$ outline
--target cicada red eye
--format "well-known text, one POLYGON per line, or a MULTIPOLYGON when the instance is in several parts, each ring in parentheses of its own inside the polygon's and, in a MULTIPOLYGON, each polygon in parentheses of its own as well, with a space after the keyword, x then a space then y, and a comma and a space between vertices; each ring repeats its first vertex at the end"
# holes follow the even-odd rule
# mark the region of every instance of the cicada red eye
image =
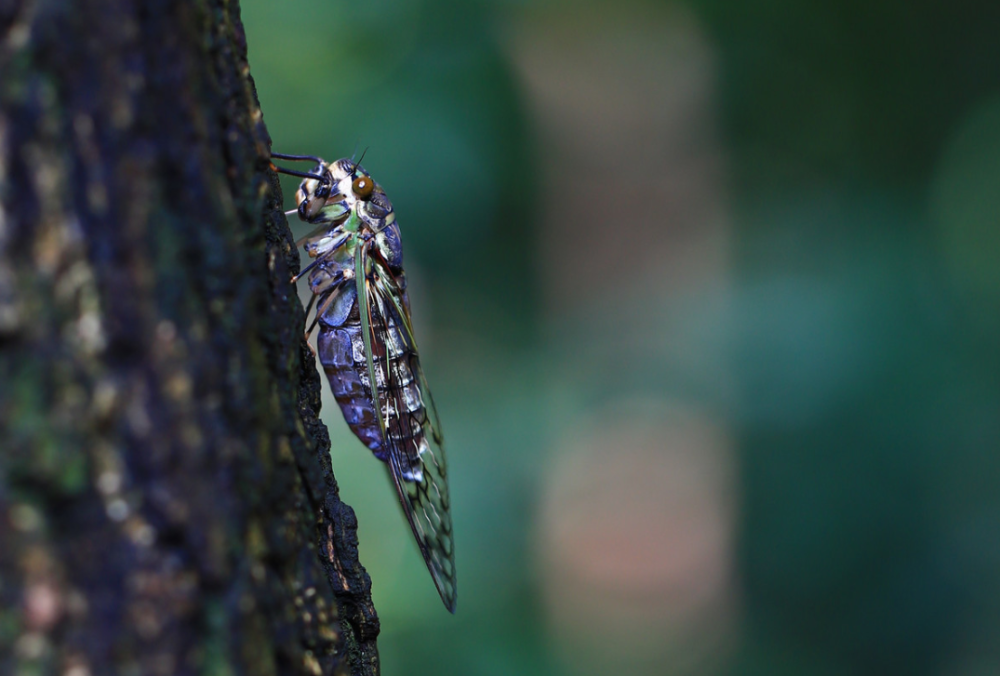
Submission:
POLYGON ((359 199, 367 201, 371 196, 374 188, 374 183, 370 177, 364 176, 359 176, 352 182, 352 189, 356 197, 359 199))

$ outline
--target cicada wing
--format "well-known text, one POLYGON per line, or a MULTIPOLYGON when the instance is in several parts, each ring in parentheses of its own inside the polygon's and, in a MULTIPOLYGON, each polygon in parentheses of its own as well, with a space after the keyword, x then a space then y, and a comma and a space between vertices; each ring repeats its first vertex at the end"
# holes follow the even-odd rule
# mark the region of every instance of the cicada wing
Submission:
POLYGON ((384 424, 390 474, 402 507, 436 587, 446 607, 453 613, 456 605, 456 583, 453 534, 447 478, 447 468, 440 427, 419 359, 406 301, 390 270, 376 260, 377 273, 365 285, 371 323, 370 338, 375 349, 370 360, 373 364, 385 354, 385 410, 377 414, 384 424))
POLYGON ((450 612, 455 613, 457 597, 453 534, 447 480, 447 471, 443 448, 427 438, 426 446, 419 456, 419 472, 413 472, 411 460, 393 446, 390 455, 390 473, 402 506, 441 599, 450 612))
MULTIPOLYGON (((380 296, 389 300, 389 311, 396 316, 402 329, 403 337, 414 354, 419 355, 412 328, 412 322, 408 304, 394 277, 390 274, 380 278, 379 284, 382 288, 380 296)), ((443 435, 441 426, 430 389, 421 367, 417 356, 414 367, 413 375, 417 379, 419 390, 427 411, 429 429, 438 446, 443 446, 443 435)))

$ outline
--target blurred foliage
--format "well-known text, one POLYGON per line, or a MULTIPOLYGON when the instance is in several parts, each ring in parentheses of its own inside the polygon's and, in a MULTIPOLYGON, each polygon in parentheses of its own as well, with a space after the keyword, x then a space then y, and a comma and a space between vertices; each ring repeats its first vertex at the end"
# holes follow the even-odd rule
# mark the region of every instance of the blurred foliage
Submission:
POLYGON ((735 363, 745 398, 741 451, 744 491, 743 573, 750 633, 758 660, 769 666, 772 654, 800 654, 790 673, 811 673, 816 662, 843 673, 972 674, 996 672, 1000 601, 1000 552, 993 543, 1000 528, 1000 433, 997 295, 1000 143, 996 97, 1000 90, 999 7, 987 3, 789 2, 700 2, 721 54, 721 97, 739 204, 737 273, 740 277, 735 363))
MULTIPOLYGON (((975 675, 1000 672, 1000 314, 1000 5, 980 2, 690 0, 686 3, 588 2, 589 21, 652 16, 668 6, 688 17, 712 50, 715 113, 729 187, 716 200, 727 209, 732 241, 726 291, 718 297, 670 305, 657 287, 629 296, 648 341, 671 315, 684 339, 637 355, 621 354, 616 339, 634 326, 599 321, 601 312, 627 297, 611 286, 584 323, 542 309, 539 273, 559 252, 540 252, 536 242, 550 177, 540 169, 540 125, 512 61, 520 28, 544 36, 579 18, 579 3, 440 0, 267 2, 243 0, 254 79, 276 151, 338 157, 368 149, 364 162, 394 201, 402 228, 418 333, 447 433, 458 544, 459 607, 456 619, 441 610, 381 470, 346 430, 331 399, 323 405, 335 444, 334 466, 345 498, 359 513, 362 560, 371 572, 383 629, 384 674, 551 674, 570 669, 554 656, 536 545, 541 488, 560 429, 595 415, 592 402, 633 391, 705 403, 735 430, 739 530, 736 564, 742 607, 738 646, 718 667, 665 664, 650 673, 975 675), (733 392, 685 381, 692 345, 722 350, 733 392)), ((604 176, 567 177, 600 192, 604 176)), ((617 151, 626 163, 645 149, 625 146, 617 151)), ((602 260, 571 275, 601 275, 602 260)), ((296 182, 284 179, 288 208, 296 182)))

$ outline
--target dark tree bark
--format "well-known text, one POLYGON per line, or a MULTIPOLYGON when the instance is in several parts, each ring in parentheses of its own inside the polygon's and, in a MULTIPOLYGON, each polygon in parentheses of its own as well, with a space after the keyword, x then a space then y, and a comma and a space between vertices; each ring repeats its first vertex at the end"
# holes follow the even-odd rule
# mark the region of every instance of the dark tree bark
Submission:
POLYGON ((303 310, 289 281, 299 262, 281 207, 280 188, 267 160, 269 143, 249 71, 237 0, 0 0, 0 674, 376 674, 378 621, 370 599, 370 580, 358 561, 354 512, 340 501, 329 458, 329 437, 319 419, 320 379, 303 334, 303 310))

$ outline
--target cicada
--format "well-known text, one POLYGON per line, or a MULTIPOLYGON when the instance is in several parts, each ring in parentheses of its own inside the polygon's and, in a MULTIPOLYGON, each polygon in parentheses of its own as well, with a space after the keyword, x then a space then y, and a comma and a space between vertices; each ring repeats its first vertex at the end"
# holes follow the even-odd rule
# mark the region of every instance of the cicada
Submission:
POLYGON ((400 503, 436 587, 448 611, 455 612, 456 588, 453 535, 441 424, 421 365, 412 325, 399 229, 391 201, 358 161, 343 159, 328 163, 318 157, 272 154, 275 159, 315 162, 310 173, 275 167, 278 171, 304 178, 296 194, 298 217, 317 227, 299 243, 313 260, 295 279, 307 275, 312 295, 307 312, 316 304, 315 320, 309 330, 318 325, 317 354, 345 419, 354 434, 387 466, 400 503))

